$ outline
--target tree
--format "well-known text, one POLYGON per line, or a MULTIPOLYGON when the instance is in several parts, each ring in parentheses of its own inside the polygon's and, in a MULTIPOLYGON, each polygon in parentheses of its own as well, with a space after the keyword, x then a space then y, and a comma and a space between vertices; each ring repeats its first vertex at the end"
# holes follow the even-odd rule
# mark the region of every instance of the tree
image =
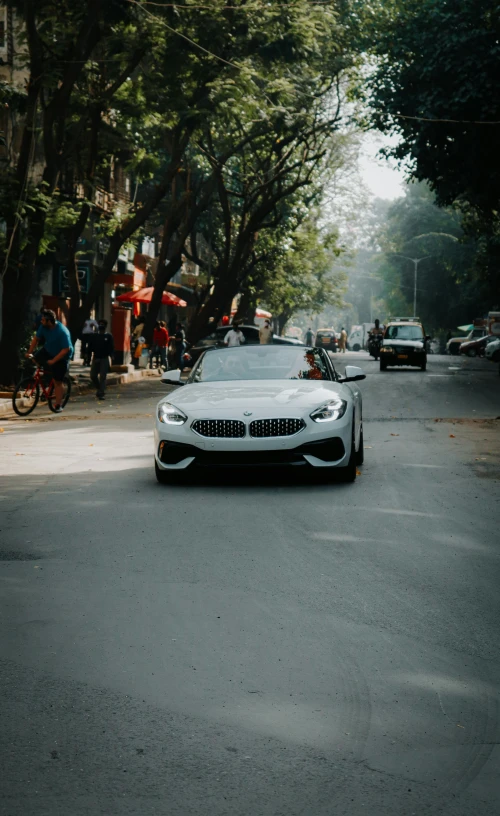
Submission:
MULTIPOLYGON (((99 128, 115 94, 139 62, 144 48, 143 35, 135 6, 122 0, 107 5, 91 0, 76 5, 68 0, 56 3, 51 0, 25 0, 13 3, 19 15, 26 44, 26 57, 29 74, 24 119, 18 155, 2 180, 2 197, 6 227, 6 243, 1 265, 3 283, 2 334, 0 341, 0 381, 9 382, 14 378, 17 368, 19 343, 24 331, 27 307, 36 285, 36 263, 46 237, 46 228, 58 223, 57 212, 61 201, 60 188, 63 174, 70 165, 76 166, 76 160, 90 132, 89 158, 85 176, 88 186, 92 183, 96 151, 94 145, 99 128), (91 77, 101 63, 106 65, 106 71, 97 70, 102 80, 98 86, 91 77), (34 174, 35 161, 41 172, 34 174), (129 48, 134 38, 136 48, 129 48)), ((84 226, 86 204, 70 214, 62 201, 65 213, 84 226)))
POLYGON ((428 181, 440 204, 449 204, 461 199, 490 219, 498 209, 500 190, 500 158, 498 147, 500 128, 500 91, 497 79, 500 60, 500 7, 495 0, 407 0, 403 2, 371 4, 371 16, 366 15, 366 44, 376 59, 374 71, 369 82, 369 99, 374 125, 383 131, 397 133, 402 139, 390 152, 399 160, 406 161, 414 178, 428 181))
POLYGON ((88 0, 77 6, 67 0, 12 0, 20 15, 26 34, 29 77, 25 121, 19 158, 8 179, 5 199, 14 202, 7 219, 7 249, 5 261, 4 334, 0 344, 0 380, 12 379, 17 363, 17 349, 28 302, 37 280, 37 262, 57 232, 67 243, 71 301, 69 323, 74 338, 97 300, 124 244, 138 235, 163 207, 163 243, 151 312, 156 308, 162 287, 180 264, 183 245, 211 200, 221 231, 220 260, 214 273, 216 287, 198 314, 196 331, 201 332, 210 315, 240 285, 256 261, 255 252, 259 231, 273 228, 283 216, 282 201, 309 183, 314 168, 323 156, 329 130, 339 118, 335 91, 342 73, 350 71, 357 61, 340 19, 348 15, 347 4, 312 6, 305 0, 299 0, 291 6, 267 4, 258 8, 242 0, 229 6, 210 0, 201 8, 193 3, 151 5, 144 0, 115 0, 111 5, 88 0), (136 178, 136 193, 128 207, 119 206, 111 215, 97 212, 93 201, 96 186, 119 152, 136 178), (77 243, 91 215, 108 237, 108 250, 85 295, 80 291, 77 273, 77 243), (42 157, 42 180, 31 179, 34 151, 42 157))
POLYGON ((401 313, 412 314, 413 304, 415 264, 411 259, 423 259, 418 265, 417 294, 417 312, 428 329, 453 328, 483 314, 488 309, 490 293, 479 282, 475 273, 478 244, 463 232, 461 211, 451 207, 441 208, 435 204, 433 194, 427 185, 414 183, 407 186, 405 197, 392 203, 387 212, 387 218, 376 236, 379 251, 371 258, 369 267, 376 277, 383 279, 385 300, 389 314, 401 313))
POLYGON ((340 253, 337 243, 338 236, 332 231, 323 232, 318 226, 314 218, 310 217, 299 226, 290 238, 288 247, 277 261, 273 276, 268 277, 262 293, 263 301, 277 319, 280 335, 294 314, 302 310, 310 314, 319 313, 328 305, 340 308, 344 305, 343 298, 345 292, 346 274, 335 270, 335 261, 340 253))

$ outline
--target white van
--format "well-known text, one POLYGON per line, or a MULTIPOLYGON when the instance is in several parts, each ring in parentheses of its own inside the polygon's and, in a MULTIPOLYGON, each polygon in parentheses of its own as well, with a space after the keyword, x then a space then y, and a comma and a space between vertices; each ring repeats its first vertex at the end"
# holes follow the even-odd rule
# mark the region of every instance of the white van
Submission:
POLYGON ((348 349, 351 351, 359 351, 367 348, 368 332, 374 327, 374 323, 366 323, 353 326, 348 338, 348 349))

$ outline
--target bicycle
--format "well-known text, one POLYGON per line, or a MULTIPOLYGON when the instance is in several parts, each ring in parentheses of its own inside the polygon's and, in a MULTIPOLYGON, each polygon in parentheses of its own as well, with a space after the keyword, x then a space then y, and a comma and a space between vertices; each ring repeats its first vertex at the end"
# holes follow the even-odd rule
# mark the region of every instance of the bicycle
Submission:
MULTIPOLYGON (((55 413, 55 407, 54 378, 38 364, 34 374, 22 378, 15 387, 12 397, 12 402, 13 410, 20 416, 26 416, 32 412, 38 403, 42 391, 42 400, 46 399, 49 409, 55 413), (44 378, 50 377, 48 384, 44 383, 44 378)), ((70 397, 71 391, 71 379, 67 373, 63 380, 63 399, 60 406, 65 407, 70 397)))

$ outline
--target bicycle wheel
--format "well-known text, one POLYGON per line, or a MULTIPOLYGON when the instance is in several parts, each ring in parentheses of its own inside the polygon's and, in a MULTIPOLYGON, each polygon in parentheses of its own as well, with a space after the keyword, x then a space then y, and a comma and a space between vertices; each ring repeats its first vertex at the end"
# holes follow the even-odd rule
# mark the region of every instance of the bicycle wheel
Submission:
MULTIPOLYGON (((71 391, 71 380, 68 374, 64 376, 63 383, 63 397, 61 405, 64 409, 70 397, 71 391)), ((55 405, 54 382, 53 379, 49 387, 48 401, 48 405, 51 411, 55 412, 55 405)))
POLYGON ((25 416, 31 413, 37 405, 39 398, 39 385, 33 376, 22 378, 15 388, 12 397, 12 402, 13 410, 20 416, 25 416))

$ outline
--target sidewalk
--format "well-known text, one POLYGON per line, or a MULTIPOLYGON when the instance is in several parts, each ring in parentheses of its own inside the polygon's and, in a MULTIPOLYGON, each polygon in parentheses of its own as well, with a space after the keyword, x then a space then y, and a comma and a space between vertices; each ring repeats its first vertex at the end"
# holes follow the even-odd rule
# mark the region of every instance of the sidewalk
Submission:
MULTIPOLYGON (((149 377, 159 378, 161 372, 157 369, 151 369, 141 368, 136 370, 132 365, 126 365, 122 366, 112 366, 107 378, 107 387, 112 387, 121 384, 125 384, 133 382, 149 377)), ((77 395, 96 390, 90 380, 90 367, 84 366, 79 358, 70 362, 69 372, 72 382, 72 393, 77 395)), ((0 416, 11 414, 15 415, 12 408, 12 397, 6 392, 0 393, 0 416)))

